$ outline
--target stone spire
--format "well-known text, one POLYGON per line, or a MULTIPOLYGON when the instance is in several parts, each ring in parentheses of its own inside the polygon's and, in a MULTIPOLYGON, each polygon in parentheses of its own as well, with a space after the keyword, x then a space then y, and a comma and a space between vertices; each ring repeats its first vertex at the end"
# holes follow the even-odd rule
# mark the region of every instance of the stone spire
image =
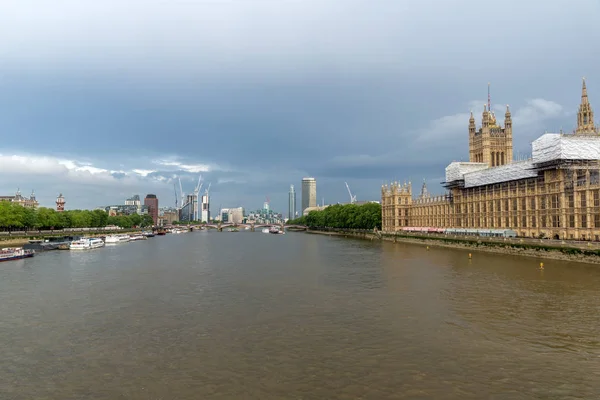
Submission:
POLYGON ((425 179, 424 178, 423 182, 420 195, 420 198, 424 199, 429 197, 429 194, 427 188, 425 179))
POLYGON ((505 128, 512 127, 512 120, 511 113, 509 107, 509 105, 506 106, 505 121, 505 128))
POLYGON ((584 77, 582 83, 582 87, 581 102, 578 110, 577 119, 577 127, 575 133, 578 134, 597 134, 598 132, 594 124, 594 116, 593 111, 589 102, 586 84, 584 77))

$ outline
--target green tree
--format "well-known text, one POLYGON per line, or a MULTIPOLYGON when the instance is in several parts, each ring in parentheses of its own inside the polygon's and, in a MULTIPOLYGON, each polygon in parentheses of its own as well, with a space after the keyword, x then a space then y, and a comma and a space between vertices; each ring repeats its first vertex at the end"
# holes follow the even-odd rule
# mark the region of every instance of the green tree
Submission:
POLYGON ((381 206, 377 203, 368 203, 361 205, 350 204, 342 205, 332 205, 320 211, 312 211, 307 215, 287 222, 288 225, 303 225, 312 228, 337 228, 366 229, 381 228, 381 206))
POLYGON ((142 215, 142 219, 140 225, 142 227, 150 227, 154 225, 154 222, 151 215, 147 214, 142 215))

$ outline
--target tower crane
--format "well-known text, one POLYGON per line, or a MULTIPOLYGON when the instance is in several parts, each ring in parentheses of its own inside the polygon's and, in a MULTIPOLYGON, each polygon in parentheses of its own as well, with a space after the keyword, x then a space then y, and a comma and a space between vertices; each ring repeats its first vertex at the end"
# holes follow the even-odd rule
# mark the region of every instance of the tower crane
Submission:
POLYGON ((178 177, 179 184, 180 188, 180 207, 183 207, 185 203, 185 195, 183 191, 180 177, 178 177))
POLYGON ((194 220, 197 221, 200 219, 201 215, 198 204, 201 203, 201 199, 199 199, 199 194, 201 190, 203 184, 202 181, 202 175, 200 175, 196 186, 193 193, 194 193, 194 220))
POLYGON ((348 184, 349 183, 345 182, 346 187, 350 197, 350 203, 353 204, 356 202, 356 195, 354 195, 352 194, 348 184))
POLYGON ((175 201, 175 209, 179 208, 178 207, 178 198, 176 186, 176 184, 174 181, 174 185, 175 201))

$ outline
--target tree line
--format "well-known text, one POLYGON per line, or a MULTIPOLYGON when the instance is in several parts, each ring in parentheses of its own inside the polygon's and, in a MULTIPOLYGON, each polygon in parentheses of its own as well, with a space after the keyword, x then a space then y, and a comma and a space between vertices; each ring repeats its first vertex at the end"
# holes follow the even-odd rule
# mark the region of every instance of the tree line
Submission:
POLYGON ((288 225, 303 225, 312 228, 338 228, 361 229, 372 229, 376 228, 381 229, 382 218, 381 211, 381 205, 377 203, 368 203, 361 205, 350 204, 340 205, 332 205, 320 211, 312 211, 307 215, 287 222, 288 225))
POLYGON ((153 221, 151 215, 137 215, 139 214, 116 216, 109 216, 107 212, 103 210, 71 210, 60 212, 55 211, 54 209, 42 207, 38 208, 27 208, 15 203, 4 201, 0 201, 0 229, 53 229, 76 228, 90 228, 110 226, 114 225, 124 228, 131 228, 135 226, 144 227, 153 226, 153 221))

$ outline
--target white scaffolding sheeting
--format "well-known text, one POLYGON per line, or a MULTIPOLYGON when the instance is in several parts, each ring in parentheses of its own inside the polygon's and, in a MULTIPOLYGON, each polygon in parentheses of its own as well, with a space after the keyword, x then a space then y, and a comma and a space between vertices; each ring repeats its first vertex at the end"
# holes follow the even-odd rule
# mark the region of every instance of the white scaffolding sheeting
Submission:
POLYGON ((573 135, 551 134, 545 134, 532 143, 532 155, 534 163, 543 163, 557 160, 600 160, 600 136, 595 136, 573 135))
POLYGON ((466 188, 511 181, 521 179, 536 177, 537 173, 534 169, 533 163, 530 159, 526 161, 514 162, 513 163, 501 166, 489 168, 485 170, 471 172, 464 175, 465 182, 464 187, 466 188))
POLYGON ((447 166, 445 172, 446 178, 446 182, 451 182, 460 180, 464 179, 464 175, 470 172, 483 170, 488 168, 488 165, 485 163, 463 162, 453 162, 447 166))

